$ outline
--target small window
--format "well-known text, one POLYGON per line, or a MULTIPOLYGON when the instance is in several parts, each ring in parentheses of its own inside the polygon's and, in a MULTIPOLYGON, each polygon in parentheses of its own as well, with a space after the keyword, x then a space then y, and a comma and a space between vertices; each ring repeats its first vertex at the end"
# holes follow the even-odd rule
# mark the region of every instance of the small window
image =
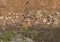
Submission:
POLYGON ((27 22, 27 18, 26 19, 25 17, 24 22, 27 22))

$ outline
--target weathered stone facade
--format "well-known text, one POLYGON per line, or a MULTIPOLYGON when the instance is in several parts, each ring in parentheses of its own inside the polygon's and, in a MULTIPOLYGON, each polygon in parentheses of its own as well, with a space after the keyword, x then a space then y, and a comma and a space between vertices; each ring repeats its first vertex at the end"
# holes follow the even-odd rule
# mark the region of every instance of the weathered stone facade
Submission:
POLYGON ((5 26, 6 28, 7 24, 15 24, 13 25, 18 24, 19 24, 25 27, 28 27, 33 25, 42 24, 52 25, 56 25, 56 24, 60 23, 59 19, 60 21, 60 4, 59 6, 60 2, 59 4, 60 0, 0 0, 0 24, 1 26, 5 26))

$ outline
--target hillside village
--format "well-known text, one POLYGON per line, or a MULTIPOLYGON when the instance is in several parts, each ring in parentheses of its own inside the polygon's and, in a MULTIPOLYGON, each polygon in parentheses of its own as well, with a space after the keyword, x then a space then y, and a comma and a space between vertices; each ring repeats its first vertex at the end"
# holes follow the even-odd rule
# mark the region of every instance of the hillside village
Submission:
POLYGON ((0 0, 0 42, 60 42, 60 0, 0 0))
POLYGON ((4 0, 4 1, 0 0, 1 3, 0 3, 0 26, 6 27, 6 25, 10 24, 11 25, 11 24, 20 24, 21 26, 24 26, 24 27, 29 27, 34 25, 37 25, 38 24, 54 25, 54 24, 56 25, 56 24, 59 24, 60 23, 60 21, 59 21, 60 19, 59 18, 60 18, 60 10, 56 9, 57 6, 59 8, 57 5, 59 5, 59 3, 57 3, 57 1, 54 0, 54 2, 53 1, 51 3, 53 3, 53 5, 49 3, 48 2, 51 2, 47 0, 45 1, 43 0, 39 2, 39 1, 33 0, 33 1, 32 0, 26 0, 25 2, 24 0, 13 0, 14 1, 10 0, 8 1, 8 0, 4 0), (55 4, 56 2, 57 4, 55 4), (49 5, 51 5, 51 7, 49 5), (40 3, 40 2, 42 2, 40 3), (47 2, 47 3, 46 3, 47 2), (46 4, 45 3, 46 3, 46 4), (49 4, 49 5, 48 5, 49 4))
POLYGON ((55 12, 53 11, 53 13, 47 13, 45 12, 46 10, 44 11, 44 10, 38 10, 35 14, 32 12, 29 13, 29 14, 26 15, 24 13, 14 13, 13 14, 9 12, 8 13, 5 12, 5 13, 2 13, 0 17, 0 25, 2 25, 2 26, 6 26, 6 24, 16 24, 16 23, 26 27, 28 27, 33 25, 41 24, 42 23, 42 24, 47 24, 47 25, 50 25, 50 24, 55 24, 55 25, 58 24, 60 22, 59 20, 59 17, 60 17, 60 13, 58 12, 57 11, 55 12), (8 14, 6 15, 6 14, 8 14), (50 14, 50 15, 49 15, 50 14), (54 15, 53 15, 54 14, 54 15))

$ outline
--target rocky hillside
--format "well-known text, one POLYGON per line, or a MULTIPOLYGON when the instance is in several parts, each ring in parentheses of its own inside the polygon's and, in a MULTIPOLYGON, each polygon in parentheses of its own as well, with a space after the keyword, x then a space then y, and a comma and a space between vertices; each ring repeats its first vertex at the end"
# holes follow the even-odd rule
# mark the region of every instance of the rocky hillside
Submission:
POLYGON ((50 25, 50 26, 55 25, 55 26, 60 24, 60 20, 59 22, 60 18, 60 4, 59 6, 60 2, 59 4, 60 0, 0 0, 0 26, 5 27, 9 25, 11 25, 11 24, 16 26, 16 24, 21 26, 28 27, 39 24, 50 25))

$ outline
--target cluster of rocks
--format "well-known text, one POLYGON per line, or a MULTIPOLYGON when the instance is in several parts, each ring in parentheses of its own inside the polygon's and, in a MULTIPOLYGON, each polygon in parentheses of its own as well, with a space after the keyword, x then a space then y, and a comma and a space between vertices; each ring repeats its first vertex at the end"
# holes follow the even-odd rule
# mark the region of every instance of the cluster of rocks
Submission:
POLYGON ((12 40, 3 41, 5 40, 0 39, 0 42, 35 42, 33 40, 27 37, 25 37, 20 34, 18 35, 17 35, 13 38, 10 39, 12 40))
POLYGON ((42 10, 40 9, 40 10, 36 11, 36 13, 34 13, 33 11, 32 12, 30 12, 28 14, 24 14, 24 13, 11 13, 11 12, 8 12, 9 13, 5 12, 5 13, 3 12, 2 13, 4 13, 4 14, 3 14, 0 16, 0 25, 5 26, 6 27, 9 24, 11 25, 11 24, 20 24, 21 26, 24 26, 24 27, 29 27, 29 26, 37 25, 37 24, 47 24, 47 25, 53 25, 54 24, 56 25, 56 24, 59 24, 60 23, 59 20, 60 20, 59 17, 60 17, 60 12, 56 10, 51 10, 52 11, 42 10), (7 14, 6 14, 7 13, 7 14))

